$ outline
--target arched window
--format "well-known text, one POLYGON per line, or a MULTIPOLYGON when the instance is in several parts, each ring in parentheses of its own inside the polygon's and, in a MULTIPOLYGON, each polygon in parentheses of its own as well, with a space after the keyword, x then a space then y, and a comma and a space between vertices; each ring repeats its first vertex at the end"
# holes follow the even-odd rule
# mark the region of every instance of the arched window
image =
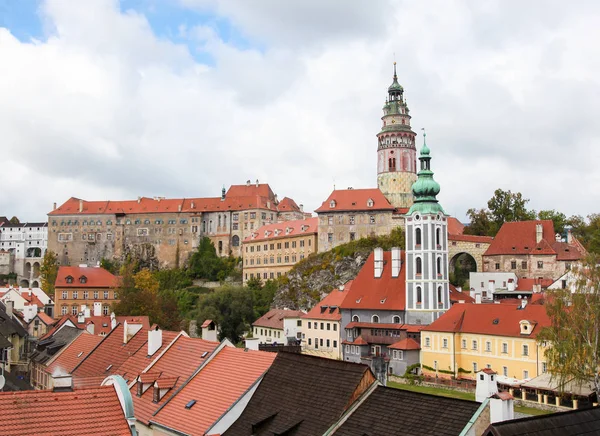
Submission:
POLYGON ((416 228, 415 233, 415 244, 416 246, 420 246, 422 242, 422 232, 420 228, 416 228))
POLYGON ((240 241, 239 236, 235 235, 232 238, 232 246, 237 247, 239 246, 240 241))
POLYGON ((416 301, 418 305, 422 304, 422 290, 420 286, 417 286, 416 289, 416 293, 417 301, 416 301))
POLYGON ((223 243, 222 241, 218 241, 218 251, 220 255, 223 249, 223 243))
POLYGON ((352 318, 352 322, 359 322, 360 320, 358 315, 354 315, 352 318))
POLYGON ((398 324, 402 323, 401 322, 401 320, 400 316, 394 316, 393 319, 393 323, 398 324))
POLYGON ((375 323, 379 323, 379 317, 377 315, 373 315, 372 318, 372 322, 375 323))
POLYGON ((416 260, 416 273, 417 275, 421 275, 422 273, 422 261, 420 257, 417 257, 416 260))
POLYGON ((441 257, 438 257, 437 260, 437 274, 440 275, 442 274, 441 261, 441 257))
POLYGON ((438 303, 441 305, 443 305, 442 292, 442 288, 440 285, 437 290, 438 303))
POLYGON ((440 228, 437 228, 436 231, 436 245, 439 247, 441 244, 441 232, 440 228))

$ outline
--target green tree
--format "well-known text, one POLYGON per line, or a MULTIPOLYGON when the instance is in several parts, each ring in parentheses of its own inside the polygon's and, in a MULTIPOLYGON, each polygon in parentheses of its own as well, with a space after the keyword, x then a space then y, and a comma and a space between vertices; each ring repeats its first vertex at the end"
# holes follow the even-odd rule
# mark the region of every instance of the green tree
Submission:
POLYGON ((524 198, 520 192, 512 193, 510 190, 506 191, 498 189, 494 192, 494 196, 488 201, 488 207, 492 221, 495 223, 498 229, 506 222, 522 221, 535 219, 536 217, 535 211, 529 210, 526 207, 529 199, 524 198))
POLYGON ((485 209, 478 209, 472 208, 467 211, 467 215, 470 221, 469 225, 465 226, 463 234, 485 236, 495 236, 498 230, 496 223, 492 221, 491 215, 489 211, 485 209))
POLYGON ((101 267, 115 275, 119 273, 120 267, 120 266, 119 262, 115 259, 102 258, 100 262, 100 267, 101 267))
POLYGON ((212 319, 218 323, 220 330, 220 335, 219 339, 227 338, 234 343, 239 343, 244 333, 249 329, 250 325, 254 320, 254 314, 252 302, 252 293, 243 287, 225 286, 212 293, 200 296, 198 304, 199 308, 198 321, 201 325, 206 319, 212 319))
POLYGON ((224 280, 234 268, 236 263, 235 258, 225 258, 219 257, 213 244, 208 237, 203 237, 200 241, 198 249, 191 255, 189 262, 188 270, 191 277, 213 281, 218 280, 224 280))
POLYGON ((543 210, 538 213, 538 219, 543 220, 552 220, 554 226, 555 232, 562 234, 567 224, 567 219, 566 215, 560 212, 553 210, 543 210))
POLYGON ((20 224, 20 220, 15 216, 14 216, 9 220, 11 224, 16 225, 16 224, 20 224))
POLYGON ((271 308, 278 286, 277 282, 273 280, 268 280, 264 285, 258 288, 252 290, 252 299, 254 315, 254 320, 259 318, 268 312, 271 308))
POLYGON ((574 267, 572 271, 574 283, 574 288, 549 291, 546 300, 546 309, 551 321, 551 325, 542 329, 537 339, 541 343, 547 343, 548 347, 545 353, 549 370, 553 377, 559 380, 559 388, 572 379, 581 384, 592 381, 597 397, 600 398, 600 256, 595 254, 589 256, 578 267, 574 267))
POLYGON ((41 284, 42 288, 49 296, 53 297, 55 290, 55 284, 59 268, 57 254, 50 250, 47 250, 43 258, 41 267, 40 268, 41 280, 41 284))
POLYGON ((171 269, 164 269, 156 271, 153 274, 159 284, 159 290, 176 290, 183 289, 189 287, 193 285, 193 283, 186 271, 178 268, 171 269))

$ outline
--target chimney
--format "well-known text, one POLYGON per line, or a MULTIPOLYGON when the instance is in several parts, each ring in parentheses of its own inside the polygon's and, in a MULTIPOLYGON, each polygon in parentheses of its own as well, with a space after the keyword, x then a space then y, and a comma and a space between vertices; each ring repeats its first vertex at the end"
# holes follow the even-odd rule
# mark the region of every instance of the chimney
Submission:
POLYGON ((482 294, 478 293, 475 296, 475 303, 477 304, 481 304, 482 300, 482 294))
POLYGON ((111 320, 111 330, 112 330, 116 327, 117 323, 117 321, 114 312, 112 312, 110 316, 111 320))
POLYGON ((524 297, 521 301, 521 309, 524 309, 527 305, 528 301, 527 303, 527 297, 524 297))
POLYGON ((374 277, 379 279, 382 275, 383 269, 383 249, 379 247, 374 249, 374 277))
POLYGON ((141 198, 139 195, 137 200, 138 204, 141 203, 141 198))
POLYGON ((91 335, 95 334, 95 326, 93 322, 91 321, 89 321, 86 327, 86 329, 91 335))
POLYGON ((53 210, 56 210, 57 206, 57 204, 55 201, 53 204, 53 210))
POLYGON ((80 213, 83 212, 83 201, 81 198, 79 201, 79 211, 80 213))
POLYGON ((256 179, 256 187, 259 187, 259 181, 260 180, 256 179))
POLYGON ((12 300, 7 300, 6 302, 5 300, 6 312, 6 313, 9 319, 11 319, 13 315, 14 303, 12 300))
POLYGON ((274 194, 274 200, 275 204, 278 204, 278 195, 276 194, 274 194))
POLYGON ((246 185, 249 187, 251 183, 251 181, 249 180, 247 180, 246 185))
POLYGON ((543 238, 543 228, 542 224, 536 224, 536 243, 540 243, 543 238))
POLYGON ((482 403, 488 398, 498 393, 498 389, 497 382, 496 378, 497 376, 496 372, 488 368, 484 368, 486 369, 481 370, 476 373, 476 401, 482 403))
POLYGON ((565 229, 567 234, 566 241, 566 242, 570 244, 573 242, 572 227, 570 226, 566 226, 565 229))
POLYGON ((301 212, 304 212, 304 206, 303 204, 299 204, 299 208, 301 212))
POLYGON ((78 316, 77 320, 78 324, 82 324, 86 321, 85 320, 84 312, 78 312, 78 316))
POLYGON ((489 408, 490 406, 490 422, 493 423, 505 421, 514 419, 514 399, 510 393, 506 392, 501 392, 490 397, 489 408))
POLYGON ((94 302, 93 311, 93 316, 101 316, 102 304, 101 302, 94 302))
POLYGON ((195 205, 194 201, 191 201, 191 209, 195 209, 195 205))
POLYGON ((182 210, 182 206, 180 203, 178 206, 178 212, 181 212, 182 210))
POLYGON ((69 392, 73 391, 72 377, 69 373, 65 375, 53 376, 53 392, 69 392))
POLYGON ((221 201, 224 201, 226 197, 226 190, 224 185, 222 186, 221 197, 221 201))
POLYGON ((153 356, 156 351, 161 348, 162 344, 162 331, 157 325, 155 328, 148 331, 148 356, 153 356))
POLYGON ((391 249, 392 257, 392 269, 391 273, 394 278, 398 277, 400 272, 401 266, 401 249, 398 247, 394 247, 391 249))
POLYGON ((142 328, 142 324, 140 323, 129 323, 126 321, 124 321, 124 325, 123 334, 124 334, 123 341, 124 344, 127 344, 130 339, 142 328))
POLYGON ((515 283, 514 279, 510 278, 512 279, 508 279, 508 288, 506 288, 510 291, 515 291, 515 283))

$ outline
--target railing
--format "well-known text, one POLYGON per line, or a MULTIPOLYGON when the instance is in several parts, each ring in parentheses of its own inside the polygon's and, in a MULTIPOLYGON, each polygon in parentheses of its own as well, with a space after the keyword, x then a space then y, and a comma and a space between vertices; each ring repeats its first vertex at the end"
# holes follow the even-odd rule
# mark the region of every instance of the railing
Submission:
POLYGON ((273 352, 277 352, 282 351, 301 354, 301 346, 297 345, 269 344, 259 344, 259 351, 273 352))

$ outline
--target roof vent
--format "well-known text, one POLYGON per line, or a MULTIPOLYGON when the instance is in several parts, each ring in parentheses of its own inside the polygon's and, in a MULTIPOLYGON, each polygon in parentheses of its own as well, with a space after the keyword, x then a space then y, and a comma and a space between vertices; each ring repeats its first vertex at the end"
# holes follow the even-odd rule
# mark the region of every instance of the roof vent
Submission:
POLYGON ((111 363, 110 365, 108 365, 105 371, 109 371, 113 366, 111 363))
POLYGON ((201 358, 205 358, 207 356, 208 352, 209 351, 206 351, 202 353, 201 358))
POLYGON ((500 324, 499 323, 499 319, 497 318, 492 321, 494 325, 500 324))
POLYGON ((188 402, 185 406, 186 409, 190 409, 196 404, 196 400, 192 400, 188 402))
POLYGON ((77 356, 78 358, 82 356, 83 352, 79 352, 77 356))

